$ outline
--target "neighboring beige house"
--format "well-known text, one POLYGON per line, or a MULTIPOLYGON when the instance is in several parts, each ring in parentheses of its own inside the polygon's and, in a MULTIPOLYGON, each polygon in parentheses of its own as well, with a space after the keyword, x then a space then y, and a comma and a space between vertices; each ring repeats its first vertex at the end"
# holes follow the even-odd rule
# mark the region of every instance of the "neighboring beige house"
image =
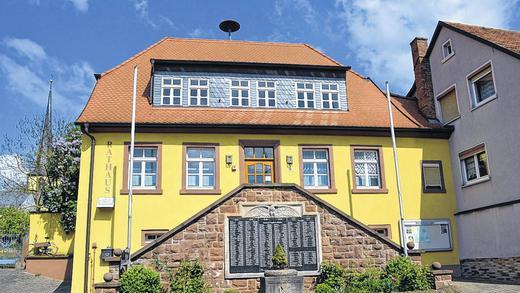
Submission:
POLYGON ((427 118, 455 128, 449 140, 458 207, 457 216, 460 248, 461 270, 464 277, 520 282, 520 180, 518 176, 520 167, 520 32, 511 31, 440 21, 437 26, 429 46, 426 38, 415 38, 411 43, 415 77, 415 82, 407 96, 417 98, 419 106, 427 118))

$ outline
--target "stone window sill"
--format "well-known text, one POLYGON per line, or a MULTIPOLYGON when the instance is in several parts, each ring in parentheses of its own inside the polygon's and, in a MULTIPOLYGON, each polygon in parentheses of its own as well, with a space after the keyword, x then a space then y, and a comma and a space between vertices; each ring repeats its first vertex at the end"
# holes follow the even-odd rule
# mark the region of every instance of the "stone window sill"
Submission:
POLYGON ((352 193, 355 194, 388 194, 388 189, 384 188, 376 189, 364 189, 354 188, 356 189, 352 189, 352 193))
POLYGON ((221 190, 219 189, 181 189, 180 192, 181 195, 219 195, 221 194, 221 190))
MULTIPOLYGON (((159 188, 160 189, 133 189, 132 191, 133 195, 162 195, 163 191, 159 188)), ((129 194, 129 190, 127 189, 121 189, 120 192, 121 195, 127 195, 129 194)))
POLYGON ((333 188, 322 189, 318 189, 306 188, 304 189, 311 193, 316 194, 337 194, 337 189, 333 187, 333 188))

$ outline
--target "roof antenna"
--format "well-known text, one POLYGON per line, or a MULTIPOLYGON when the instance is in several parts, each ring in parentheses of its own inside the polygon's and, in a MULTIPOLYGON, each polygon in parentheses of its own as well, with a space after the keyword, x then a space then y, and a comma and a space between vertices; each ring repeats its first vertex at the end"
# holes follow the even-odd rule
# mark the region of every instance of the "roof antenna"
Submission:
POLYGON ((219 28, 224 32, 228 33, 228 37, 230 41, 231 39, 231 35, 232 33, 237 31, 240 29, 240 25, 237 21, 233 20, 225 20, 220 23, 219 28))

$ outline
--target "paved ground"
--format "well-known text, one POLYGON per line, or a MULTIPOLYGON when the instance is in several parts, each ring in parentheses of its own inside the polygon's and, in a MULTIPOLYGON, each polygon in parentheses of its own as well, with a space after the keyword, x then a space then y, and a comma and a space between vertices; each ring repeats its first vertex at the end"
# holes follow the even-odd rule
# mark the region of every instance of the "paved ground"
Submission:
POLYGON ((36 276, 26 273, 22 270, 12 269, 0 269, 0 292, 5 293, 18 293, 22 292, 27 293, 49 293, 53 292, 60 293, 66 293, 70 292, 70 286, 59 281, 40 276, 36 276))
POLYGON ((479 293, 484 292, 489 293, 515 293, 520 292, 520 285, 493 284, 480 282, 461 280, 454 282, 454 287, 464 293, 479 293))

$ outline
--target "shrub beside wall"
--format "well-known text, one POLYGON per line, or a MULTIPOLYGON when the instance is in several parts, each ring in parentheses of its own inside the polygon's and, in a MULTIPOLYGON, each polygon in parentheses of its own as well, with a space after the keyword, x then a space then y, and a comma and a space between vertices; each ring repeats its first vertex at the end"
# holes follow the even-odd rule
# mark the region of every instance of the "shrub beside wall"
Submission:
POLYGON ((316 293, 377 292, 401 292, 417 290, 427 290, 433 288, 433 274, 426 268, 418 265, 412 262, 409 258, 403 257, 399 257, 389 262, 384 269, 368 269, 363 272, 351 272, 337 264, 331 263, 324 263, 322 266, 322 272, 317 280, 316 293))
POLYGON ((162 293, 162 288, 159 273, 152 269, 142 266, 138 265, 132 267, 128 270, 122 274, 120 282, 121 282, 121 293, 162 293))
POLYGON ((21 209, 13 207, 6 207, 4 208, 0 208, 0 234, 23 235, 28 231, 29 227, 29 213, 21 209))

